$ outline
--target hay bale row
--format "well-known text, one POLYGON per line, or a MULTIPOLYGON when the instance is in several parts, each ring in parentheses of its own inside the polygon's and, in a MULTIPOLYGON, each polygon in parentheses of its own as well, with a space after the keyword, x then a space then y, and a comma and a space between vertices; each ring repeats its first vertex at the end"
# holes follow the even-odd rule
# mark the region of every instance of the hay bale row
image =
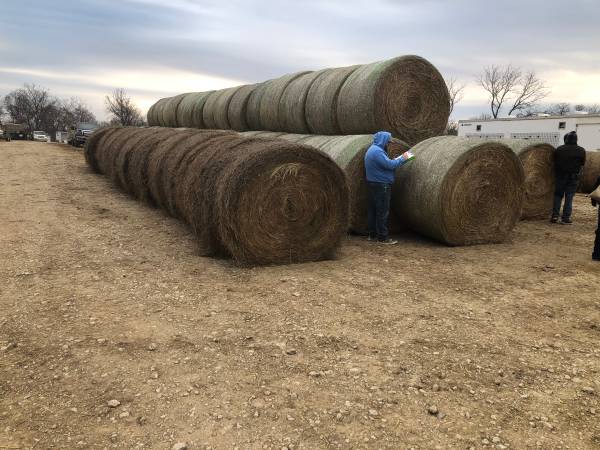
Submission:
MULTIPOLYGON (((359 234, 364 234, 368 233, 367 200, 367 187, 365 175, 364 156, 373 141, 373 137, 369 135, 335 136, 296 134, 289 134, 277 132, 246 132, 241 134, 248 137, 276 138, 314 147, 331 157, 345 173, 349 189, 350 211, 349 231, 359 234)), ((396 157, 410 148, 407 144, 397 139, 393 139, 389 149, 390 157, 396 157)), ((395 208, 392 208, 390 219, 390 232, 398 232, 403 228, 395 212, 395 208)))
POLYGON ((233 132, 162 128, 105 128, 93 134, 86 144, 85 157, 93 171, 104 174, 120 187, 138 199, 162 208, 173 216, 183 219, 191 226, 203 255, 227 255, 244 265, 289 263, 319 260, 332 257, 346 230, 348 219, 348 190, 343 171, 324 153, 310 147, 285 141, 242 136, 233 132))
POLYGON ((412 230, 450 245, 466 245, 504 242, 520 217, 524 198, 523 185, 525 178, 522 164, 514 151, 502 143, 488 141, 484 142, 450 136, 442 136, 429 139, 419 143, 410 150, 416 155, 415 160, 399 169, 393 191, 392 201, 401 218, 412 230))
POLYGON ((520 159, 523 166, 525 178, 524 185, 524 199, 521 219, 527 220, 536 219, 547 219, 552 209, 555 185, 554 166, 554 147, 549 144, 542 142, 533 142, 529 140, 513 139, 501 140, 506 145, 512 149, 520 159))
POLYGON ((600 176, 600 149, 595 151, 586 151, 586 162, 584 166, 582 176, 579 185, 579 191, 587 194, 591 193, 594 189, 596 181, 600 176))
POLYGON ((168 126, 193 126, 197 128, 216 128, 233 129, 239 131, 260 130, 329 135, 344 135, 370 134, 383 129, 388 130, 396 137, 413 144, 429 137, 443 134, 449 115, 449 94, 443 78, 434 66, 424 59, 417 56, 403 56, 373 64, 290 74, 255 85, 238 87, 214 92, 197 103, 196 108, 207 110, 195 115, 192 125, 187 120, 191 113, 180 114, 178 108, 182 103, 187 106, 180 111, 187 111, 189 105, 200 94, 194 93, 159 100, 148 112, 149 125, 168 126))

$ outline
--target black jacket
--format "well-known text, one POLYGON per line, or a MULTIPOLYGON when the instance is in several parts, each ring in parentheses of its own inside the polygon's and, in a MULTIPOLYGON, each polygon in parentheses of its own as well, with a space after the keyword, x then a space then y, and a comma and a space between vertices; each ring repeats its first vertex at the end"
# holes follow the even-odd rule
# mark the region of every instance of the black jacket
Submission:
POLYGON ((565 175, 566 174, 578 174, 583 166, 585 165, 586 157, 585 149, 577 145, 567 145, 569 144, 560 146, 555 150, 554 154, 555 170, 557 174, 565 175))

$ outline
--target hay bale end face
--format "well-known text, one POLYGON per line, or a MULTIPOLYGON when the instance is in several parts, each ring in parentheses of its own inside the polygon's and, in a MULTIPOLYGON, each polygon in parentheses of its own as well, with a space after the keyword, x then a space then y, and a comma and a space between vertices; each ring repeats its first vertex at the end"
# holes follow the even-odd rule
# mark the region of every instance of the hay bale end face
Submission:
POLYGON ((343 134, 357 134, 382 130, 388 130, 396 137, 401 139, 412 145, 424 139, 443 134, 448 120, 450 106, 448 89, 441 75, 434 66, 421 57, 409 55, 371 64, 361 66, 346 79, 338 95, 337 110, 337 119, 343 134))
POLYGON ((325 154, 313 148, 275 139, 247 138, 235 133, 165 128, 109 128, 88 141, 85 158, 90 166, 109 176, 123 188, 138 198, 163 207, 170 213, 186 220, 198 236, 201 251, 212 254, 227 254, 241 265, 280 264, 320 260, 332 257, 347 227, 348 213, 348 190, 343 171, 325 154))
POLYGON ((230 165, 221 174, 216 193, 219 234, 223 244, 238 262, 244 264, 255 264, 284 263, 314 261, 331 258, 347 228, 348 212, 348 193, 344 174, 335 163, 323 153, 310 147, 273 140, 254 138, 235 146, 230 165))
POLYGON ((595 184, 597 180, 600 175, 600 150, 595 151, 586 151, 586 162, 583 169, 583 173, 580 181, 579 188, 580 192, 588 194, 594 190, 595 184))
POLYGON ((523 165, 525 178, 524 187, 524 200, 521 218, 526 220, 539 219, 547 219, 552 209, 555 185, 554 162, 554 147, 548 144, 541 142, 533 142, 528 140, 510 139, 500 141, 504 144, 510 147, 517 155, 520 159, 523 165))
POLYGON ((402 220, 414 231, 450 245, 465 245, 491 243, 499 243, 505 241, 519 218, 522 212, 524 173, 520 160, 510 148, 498 142, 475 142, 469 139, 450 136, 443 136, 429 139, 418 144, 411 149, 416 155, 415 159, 398 170, 392 200, 402 220))

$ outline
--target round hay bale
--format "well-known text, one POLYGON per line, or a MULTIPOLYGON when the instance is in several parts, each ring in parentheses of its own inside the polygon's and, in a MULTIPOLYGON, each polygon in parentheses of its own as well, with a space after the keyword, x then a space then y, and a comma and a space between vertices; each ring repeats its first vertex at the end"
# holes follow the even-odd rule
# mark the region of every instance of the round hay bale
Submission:
POLYGON ((97 156, 98 166, 101 173, 112 179, 113 163, 114 159, 120 150, 121 144, 121 138, 126 135, 129 129, 122 127, 115 127, 115 131, 102 140, 101 144, 98 148, 97 156))
POLYGON ((443 78, 436 68, 423 58, 411 55, 362 66, 353 72, 346 80, 339 93, 337 107, 337 118, 342 134, 352 134, 371 133, 380 130, 388 130, 396 137, 402 139, 411 145, 433 136, 439 136, 444 132, 449 116, 449 93, 443 78))
POLYGON ((304 74, 291 81, 285 89, 281 97, 279 104, 279 113, 278 113, 280 129, 292 133, 304 134, 310 133, 305 116, 305 108, 307 96, 313 82, 328 70, 322 70, 304 74))
POLYGON ((147 113, 147 120, 148 124, 150 127, 157 126, 158 124, 156 120, 155 115, 156 104, 152 104, 147 113))
POLYGON ((177 120, 178 126, 189 128, 205 128, 203 120, 203 111, 206 100, 214 91, 208 91, 210 92, 189 93, 184 96, 179 105, 177 111, 177 120))
POLYGON ((195 130, 187 129, 183 130, 179 130, 169 138, 163 141, 148 155, 147 176, 149 191, 153 203, 163 209, 168 210, 168 203, 164 187, 162 173, 167 159, 172 152, 179 146, 185 143, 187 139, 196 134, 195 130))
POLYGON ((465 245, 504 242, 520 217, 524 197, 523 193, 524 173, 520 160, 510 148, 498 142, 487 141, 483 142, 451 136, 442 136, 426 140, 411 148, 417 158, 398 170, 396 183, 393 190, 392 201, 402 220, 414 231, 450 245, 465 245))
POLYGON ((259 112, 260 122, 260 128, 264 130, 277 131, 286 131, 282 126, 279 116, 280 104, 283 93, 290 83, 299 77, 310 72, 300 72, 289 74, 265 83, 264 94, 262 95, 259 112))
POLYGON ((87 140, 84 150, 84 156, 87 163, 93 172, 97 173, 101 173, 97 157, 97 152, 101 145, 102 140, 106 138, 118 129, 117 127, 107 127, 94 131, 92 134, 87 140))
POLYGON ((130 167, 129 167, 132 156, 139 148, 143 148, 149 140, 163 132, 164 128, 158 127, 154 127, 148 129, 140 128, 132 131, 131 135, 124 143, 115 160, 115 166, 114 173, 117 178, 116 182, 120 186, 127 192, 135 196, 135 191, 131 182, 130 167))
POLYGON ((215 129, 227 130, 232 128, 229 121, 228 114, 230 103, 233 97, 236 93, 242 86, 234 87, 222 90, 221 93, 216 100, 214 107, 213 120, 214 118, 215 129))
POLYGON ((337 120, 337 106, 338 96, 342 86, 346 80, 359 66, 352 66, 343 68, 331 69, 327 69, 321 72, 321 75, 314 80, 307 94, 305 104, 305 119, 310 133, 326 135, 341 135, 342 133, 337 120))
POLYGON ((221 96, 223 92, 222 90, 218 90, 213 92, 207 96, 202 113, 202 119, 204 126, 203 128, 210 129, 218 129, 217 124, 216 126, 215 116, 217 108, 217 103, 219 96, 221 96))
POLYGON ((348 192, 343 173, 329 157, 313 148, 275 139, 246 138, 231 132, 162 128, 117 128, 99 140, 96 153, 101 171, 111 170, 119 175, 112 179, 128 178, 122 185, 141 199, 164 207, 173 214, 183 216, 195 231, 202 253, 231 255, 236 261, 245 264, 265 264, 299 262, 331 257, 346 230, 348 215, 348 192), (128 160, 127 169, 118 164, 128 160))
POLYGON ((234 134, 219 133, 211 136, 209 140, 195 148, 193 157, 189 163, 179 175, 181 187, 176 188, 175 193, 176 208, 191 227, 197 239, 199 252, 204 256, 211 256, 225 253, 219 244, 220 240, 216 235, 214 210, 215 194, 214 177, 227 164, 228 144, 238 142, 242 139, 234 134))
POLYGON ((268 81, 263 83, 258 84, 252 91, 250 95, 247 103, 246 114, 246 123, 249 130, 264 130, 261 125, 260 112, 261 107, 262 99, 266 91, 268 81))
POLYGON ((552 210, 555 185, 554 164, 554 147, 544 142, 533 142, 528 140, 510 139, 501 141, 511 148, 521 160, 524 170, 525 177, 524 188, 524 200, 521 218, 526 220, 535 219, 546 219, 552 210))
POLYGON ((231 129, 238 131, 243 131, 250 130, 247 121, 247 108, 249 99, 257 85, 256 83, 252 85, 248 85, 240 86, 231 98, 228 109, 228 120, 231 129))
MULTIPOLYGON (((324 141, 323 145, 317 147, 330 156, 345 172, 349 187, 350 213, 349 230, 355 233, 362 234, 368 233, 368 192, 365 173, 364 158, 366 152, 373 143, 373 138, 370 134, 338 137, 324 141)), ((388 150, 390 158, 397 157, 408 149, 408 145, 399 140, 394 139, 388 150)), ((394 226, 390 226, 390 231, 395 232, 399 230, 394 218, 395 212, 393 207, 389 218, 394 226)), ((302 143, 314 142, 311 140, 307 140, 302 143)))
POLYGON ((148 169, 150 154, 166 140, 178 132, 177 130, 169 128, 162 128, 159 132, 145 138, 143 142, 139 144, 131 154, 129 160, 128 171, 129 179, 127 185, 129 186, 132 193, 136 198, 152 206, 155 206, 150 191, 148 179, 148 169))
POLYGON ((348 193, 344 174, 334 162, 323 153, 312 148, 282 141, 251 138, 229 148, 230 163, 214 178, 216 201, 215 213, 220 242, 236 262, 243 265, 296 263, 331 258, 346 232, 348 215, 348 193))
POLYGON ((165 199, 168 211, 171 216, 179 218, 183 218, 183 214, 179 207, 177 200, 178 187, 185 176, 185 172, 192 164, 200 149, 207 145, 212 145, 214 137, 233 134, 232 132, 208 130, 202 133, 195 133, 175 147, 166 157, 161 173, 162 177, 161 183, 163 187, 165 199))
POLYGON ((132 128, 123 128, 126 132, 119 133, 119 137, 111 144, 110 156, 107 162, 110 166, 109 173, 106 174, 118 187, 127 191, 126 184, 128 183, 123 181, 119 174, 123 171, 123 166, 128 159, 125 154, 128 152, 130 142, 140 135, 144 135, 147 129, 143 128, 132 128))
POLYGON ((163 98, 159 100, 158 101, 155 105, 155 109, 152 111, 154 112, 156 125, 165 127, 166 126, 164 120, 164 110, 168 101, 172 98, 170 97, 166 98, 163 98))
POLYGON ((162 115, 165 126, 170 127, 178 127, 177 117, 177 113, 180 102, 185 98, 186 94, 181 94, 176 96, 172 97, 166 102, 164 106, 162 115))
POLYGON ((594 189, 596 181, 600 175, 600 150, 595 151, 586 151, 586 162, 583 169, 583 173, 580 181, 579 188, 580 191, 587 194, 591 193, 594 189))

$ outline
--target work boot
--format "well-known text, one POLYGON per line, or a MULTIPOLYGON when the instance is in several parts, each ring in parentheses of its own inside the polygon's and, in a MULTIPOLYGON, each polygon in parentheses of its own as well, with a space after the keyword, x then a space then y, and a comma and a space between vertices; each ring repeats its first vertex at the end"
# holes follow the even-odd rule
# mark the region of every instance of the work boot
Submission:
POLYGON ((380 240, 379 243, 386 245, 394 245, 398 243, 398 241, 389 238, 385 240, 380 240))
POLYGON ((561 223, 561 224, 566 225, 572 225, 573 222, 572 222, 571 218, 562 218, 561 223))
POLYGON ((551 223, 557 223, 559 218, 558 216, 552 216, 550 220, 551 223))

